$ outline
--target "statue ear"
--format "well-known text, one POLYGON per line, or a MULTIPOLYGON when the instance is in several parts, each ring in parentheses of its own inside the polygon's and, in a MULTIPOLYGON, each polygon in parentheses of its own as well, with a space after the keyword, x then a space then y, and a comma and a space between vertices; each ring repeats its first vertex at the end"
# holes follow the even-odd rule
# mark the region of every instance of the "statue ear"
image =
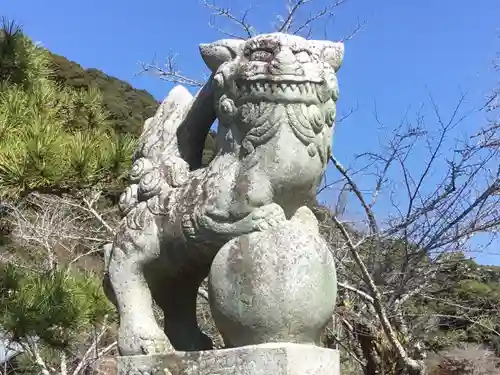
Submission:
POLYGON ((344 55, 344 42, 335 42, 321 41, 319 46, 321 50, 320 57, 326 62, 337 72, 341 67, 344 55))
POLYGON ((241 50, 244 42, 243 40, 233 39, 224 39, 213 43, 207 44, 200 44, 199 48, 203 59, 208 68, 213 72, 216 72, 217 70, 223 63, 235 58, 241 50))

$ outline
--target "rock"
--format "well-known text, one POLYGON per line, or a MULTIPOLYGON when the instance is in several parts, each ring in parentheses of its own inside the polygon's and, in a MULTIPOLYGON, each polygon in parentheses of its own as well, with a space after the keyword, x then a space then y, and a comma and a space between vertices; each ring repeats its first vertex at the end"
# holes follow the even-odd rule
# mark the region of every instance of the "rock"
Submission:
POLYGON ((227 346, 233 347, 270 342, 291 342, 309 344, 319 344, 321 334, 334 312, 336 297, 336 274, 334 260, 327 245, 318 233, 316 220, 311 212, 304 207, 289 221, 277 227, 235 238, 223 247, 215 258, 209 275, 209 298, 213 318, 227 346), (305 224, 309 219, 310 225, 305 224))

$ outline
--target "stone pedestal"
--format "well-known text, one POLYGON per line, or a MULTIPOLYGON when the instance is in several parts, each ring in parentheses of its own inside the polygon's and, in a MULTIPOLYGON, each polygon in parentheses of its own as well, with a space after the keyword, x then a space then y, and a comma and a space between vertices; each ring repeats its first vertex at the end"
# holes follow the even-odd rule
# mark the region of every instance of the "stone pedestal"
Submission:
POLYGON ((192 352, 178 352, 171 354, 162 355, 118 357, 118 375, 259 375, 339 375, 339 351, 308 345, 284 343, 270 343, 268 344, 252 345, 229 349, 192 352))

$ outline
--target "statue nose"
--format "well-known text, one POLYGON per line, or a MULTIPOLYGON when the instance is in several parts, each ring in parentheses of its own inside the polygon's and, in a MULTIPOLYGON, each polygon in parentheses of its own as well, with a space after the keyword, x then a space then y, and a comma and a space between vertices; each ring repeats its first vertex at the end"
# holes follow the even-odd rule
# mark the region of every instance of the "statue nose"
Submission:
POLYGON ((271 62, 268 69, 271 74, 276 75, 304 75, 304 70, 300 63, 296 60, 295 56, 291 50, 287 48, 284 48, 277 54, 271 62))

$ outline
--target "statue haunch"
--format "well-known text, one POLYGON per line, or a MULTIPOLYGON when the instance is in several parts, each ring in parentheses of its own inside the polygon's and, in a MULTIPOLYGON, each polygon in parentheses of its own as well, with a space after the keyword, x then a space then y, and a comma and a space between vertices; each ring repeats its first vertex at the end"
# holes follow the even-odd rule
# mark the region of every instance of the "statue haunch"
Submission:
POLYGON ((326 41, 316 41, 279 33, 257 36, 245 41, 228 39, 200 46, 202 57, 212 72, 210 79, 194 98, 181 86, 175 87, 161 105, 154 117, 146 121, 131 171, 131 184, 122 195, 120 205, 124 215, 113 243, 106 246, 107 288, 109 298, 116 304, 120 319, 118 344, 121 355, 149 354, 175 350, 200 350, 212 348, 212 343, 199 329, 196 318, 196 298, 199 285, 208 274, 212 260, 223 245, 235 237, 273 227, 293 216, 297 209, 314 202, 316 190, 325 170, 330 152, 338 89, 336 74, 343 57, 343 44, 326 41), (206 168, 199 168, 205 136, 216 117, 219 121, 217 138, 218 150, 214 159, 206 168), (153 315, 153 299, 164 312, 164 331, 159 327, 153 315))

